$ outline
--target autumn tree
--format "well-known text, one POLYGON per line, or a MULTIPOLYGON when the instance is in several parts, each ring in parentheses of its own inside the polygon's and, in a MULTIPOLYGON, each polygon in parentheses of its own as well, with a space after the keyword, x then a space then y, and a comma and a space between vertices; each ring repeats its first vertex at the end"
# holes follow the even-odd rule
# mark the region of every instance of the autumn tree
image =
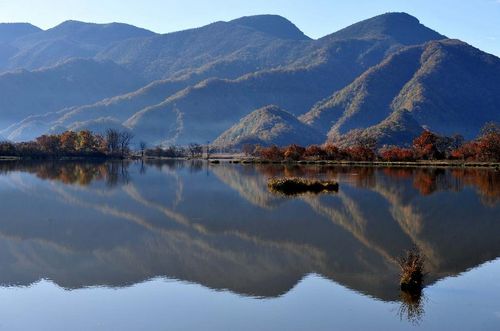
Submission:
POLYGON ((433 160, 442 158, 442 154, 438 151, 437 145, 439 138, 437 135, 428 130, 424 130, 420 136, 414 139, 413 144, 413 150, 414 148, 416 158, 419 159, 433 160))
POLYGON ((42 151, 49 154, 53 155, 57 155, 59 153, 60 149, 60 141, 58 136, 56 135, 42 135, 36 139, 36 142, 42 151))
POLYGON ((379 150, 379 153, 380 157, 383 161, 394 162, 400 162, 411 161, 415 160, 413 151, 411 149, 403 148, 395 146, 390 146, 392 147, 386 147, 379 150))
POLYGON ((339 160, 341 157, 341 152, 339 148, 336 145, 329 143, 323 147, 326 157, 329 160, 339 160))
POLYGON ((480 136, 478 139, 478 159, 482 161, 489 161, 500 162, 500 125, 492 122, 488 123, 482 128, 480 136))
POLYGON ((303 153, 305 157, 309 158, 318 159, 324 159, 326 156, 326 151, 322 148, 319 146, 315 145, 311 145, 311 146, 306 147, 304 153, 303 153))
POLYGON ((305 148, 301 146, 294 144, 285 147, 283 157, 287 160, 292 160, 296 161, 302 159, 304 155, 305 151, 305 148))
POLYGON ((283 160, 284 156, 282 149, 275 145, 273 145, 269 147, 258 147, 256 151, 258 156, 266 160, 277 161, 283 160))

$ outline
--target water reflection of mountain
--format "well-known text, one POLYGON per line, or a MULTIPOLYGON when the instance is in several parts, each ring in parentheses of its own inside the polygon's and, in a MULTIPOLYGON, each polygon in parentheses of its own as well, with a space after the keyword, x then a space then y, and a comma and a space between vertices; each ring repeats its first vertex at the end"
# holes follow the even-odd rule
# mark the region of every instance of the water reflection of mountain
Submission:
POLYGON ((500 232, 498 193, 499 174, 491 171, 393 170, 300 167, 188 164, 177 161, 144 166, 102 163, 90 164, 20 164, 0 167, 0 198, 2 202, 2 218, 0 222, 0 280, 3 285, 25 285, 46 277, 67 289, 94 285, 127 286, 153 277, 162 276, 194 282, 216 289, 228 289, 239 294, 272 297, 288 292, 304 275, 315 272, 360 292, 386 300, 396 300, 398 296, 396 259, 404 249, 416 245, 428 256, 429 281, 459 273, 500 255, 500 243, 497 239, 500 232), (265 177, 284 173, 337 178, 341 183, 340 193, 329 196, 306 196, 288 200, 271 195, 265 189, 265 177))

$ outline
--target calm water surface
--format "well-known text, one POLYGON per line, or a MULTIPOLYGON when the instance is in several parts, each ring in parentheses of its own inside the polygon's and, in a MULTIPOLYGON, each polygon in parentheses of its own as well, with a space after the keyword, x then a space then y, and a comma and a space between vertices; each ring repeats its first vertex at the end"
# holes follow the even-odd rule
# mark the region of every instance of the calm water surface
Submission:
POLYGON ((492 170, 391 169, 230 165, 209 165, 200 162, 122 163, 49 163, 1 162, 0 170, 0 330, 381 330, 500 330, 500 173, 492 170), (340 184, 340 192, 330 195, 309 195, 287 198, 269 193, 266 186, 267 177, 293 175, 337 179, 340 184), (426 286, 421 296, 410 296, 399 291, 397 258, 412 247, 418 247, 426 257, 426 286))

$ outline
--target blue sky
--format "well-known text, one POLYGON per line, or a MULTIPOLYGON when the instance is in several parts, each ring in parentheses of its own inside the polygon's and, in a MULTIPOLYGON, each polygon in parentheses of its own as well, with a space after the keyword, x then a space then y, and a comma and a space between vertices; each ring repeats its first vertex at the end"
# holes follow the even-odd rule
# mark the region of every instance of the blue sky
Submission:
POLYGON ((450 37, 460 39, 500 57, 500 0, 231 0, 183 0, 179 1, 169 0, 0 0, 0 22, 30 22, 44 29, 49 28, 69 19, 100 23, 117 21, 128 23, 150 29, 156 32, 164 33, 203 25, 220 20, 228 20, 242 16, 267 13, 285 16, 311 37, 316 38, 328 34, 357 21, 390 11, 404 11, 419 18, 424 24, 450 37))

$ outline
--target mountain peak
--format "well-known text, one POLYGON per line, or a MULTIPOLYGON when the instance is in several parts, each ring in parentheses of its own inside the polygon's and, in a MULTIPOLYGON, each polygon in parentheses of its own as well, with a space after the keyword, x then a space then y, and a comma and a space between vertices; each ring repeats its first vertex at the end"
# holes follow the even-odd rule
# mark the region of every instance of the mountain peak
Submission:
POLYGON ((284 39, 301 40, 309 40, 310 38, 305 35, 300 29, 287 19, 278 15, 257 15, 253 16, 246 16, 230 21, 231 23, 252 28, 259 31, 284 39))
POLYGON ((213 144, 217 146, 236 147, 240 147, 245 144, 257 144, 267 146, 274 144, 281 146, 297 143, 306 145, 323 143, 324 137, 310 127, 299 121, 295 116, 275 105, 269 105, 254 111, 240 120, 240 122, 233 126, 216 139, 213 144))
POLYGON ((439 40, 448 38, 425 26, 415 17, 406 13, 400 12, 390 12, 356 23, 326 37, 334 39, 374 39, 391 38, 404 45, 411 45, 424 43, 431 40, 439 40))

